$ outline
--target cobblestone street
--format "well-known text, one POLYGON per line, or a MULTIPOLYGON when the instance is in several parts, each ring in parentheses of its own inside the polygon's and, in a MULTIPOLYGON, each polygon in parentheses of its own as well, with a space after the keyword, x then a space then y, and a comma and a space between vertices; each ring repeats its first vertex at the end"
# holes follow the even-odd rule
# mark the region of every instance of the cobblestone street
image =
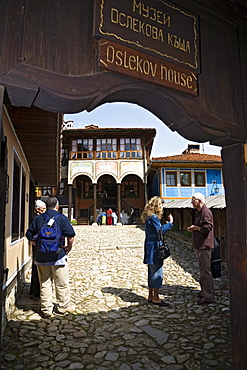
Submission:
POLYGON ((122 370, 139 369, 197 370, 206 369, 232 369, 230 333, 229 293, 227 289, 227 276, 223 268, 223 278, 214 280, 216 303, 202 306, 197 305, 199 287, 197 262, 194 253, 188 248, 181 247, 180 242, 170 243, 172 255, 164 263, 164 280, 160 295, 171 305, 167 308, 155 306, 147 302, 147 266, 143 264, 143 252, 144 232, 142 228, 133 226, 102 226, 98 227, 86 226, 75 226, 76 235, 74 247, 69 256, 69 263, 72 301, 77 305, 75 314, 57 315, 49 319, 42 319, 39 314, 39 300, 28 294, 29 286, 28 282, 7 327, 4 338, 4 348, 1 369, 56 369, 91 369, 95 370, 114 369, 122 370))

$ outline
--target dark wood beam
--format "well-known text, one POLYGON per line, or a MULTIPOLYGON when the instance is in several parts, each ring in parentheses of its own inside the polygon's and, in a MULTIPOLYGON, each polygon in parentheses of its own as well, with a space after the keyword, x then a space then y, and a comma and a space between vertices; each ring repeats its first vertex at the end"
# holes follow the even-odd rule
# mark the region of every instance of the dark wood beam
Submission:
POLYGON ((226 240, 228 255, 229 281, 230 287, 230 299, 232 344, 234 365, 234 369, 239 370, 245 370, 247 362, 247 353, 246 349, 247 337, 247 262, 247 249, 246 245, 247 237, 247 184, 246 180, 247 176, 247 158, 246 145, 237 144, 223 149, 222 151, 224 182, 226 193, 226 240))

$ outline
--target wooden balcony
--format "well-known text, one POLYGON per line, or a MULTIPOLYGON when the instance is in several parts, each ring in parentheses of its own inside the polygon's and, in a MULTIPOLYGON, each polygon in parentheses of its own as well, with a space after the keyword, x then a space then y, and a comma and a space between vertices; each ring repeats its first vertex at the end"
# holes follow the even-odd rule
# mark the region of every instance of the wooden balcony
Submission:
POLYGON ((93 151, 70 151, 69 155, 69 159, 72 160, 84 160, 91 159, 89 160, 96 159, 94 160, 117 159, 143 159, 143 154, 142 150, 129 150, 127 151, 103 151, 99 152, 93 151))

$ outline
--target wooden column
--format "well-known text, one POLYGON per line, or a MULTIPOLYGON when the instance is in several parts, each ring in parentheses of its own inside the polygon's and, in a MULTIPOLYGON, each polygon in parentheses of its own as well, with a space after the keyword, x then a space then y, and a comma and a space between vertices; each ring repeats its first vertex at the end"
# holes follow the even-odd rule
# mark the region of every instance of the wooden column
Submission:
POLYGON ((120 219, 121 207, 121 184, 117 184, 117 197, 118 213, 118 223, 122 222, 121 221, 120 219))
POLYGON ((144 162, 143 160, 144 170, 144 206, 146 205, 148 201, 147 184, 147 152, 145 147, 144 145, 143 154, 144 162))
POLYGON ((68 185, 68 216, 69 220, 71 220, 71 216, 72 202, 72 185, 68 185))
POLYGON ((96 210, 97 194, 97 184, 93 184, 93 223, 96 223, 96 218, 97 218, 96 214, 96 210))
POLYGON ((226 242, 228 254, 229 283, 230 287, 230 308, 232 345, 233 355, 234 369, 239 370, 245 370, 247 365, 247 353, 246 349, 247 337, 247 246, 246 244, 247 238, 247 150, 246 145, 242 144, 237 144, 230 147, 227 147, 222 150, 223 168, 224 182, 226 194, 226 242))

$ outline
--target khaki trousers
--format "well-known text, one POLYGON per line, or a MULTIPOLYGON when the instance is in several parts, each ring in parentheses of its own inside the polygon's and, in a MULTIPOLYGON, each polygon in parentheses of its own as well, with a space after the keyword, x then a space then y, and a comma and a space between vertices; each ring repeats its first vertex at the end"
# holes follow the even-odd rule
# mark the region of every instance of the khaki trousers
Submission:
POLYGON ((202 250, 193 248, 196 254, 199 266, 200 278, 201 293, 202 293, 204 300, 209 301, 213 300, 213 280, 211 270, 211 251, 209 250, 202 250))
POLYGON ((53 310, 52 295, 52 282, 54 282, 55 288, 56 298, 56 302, 58 307, 64 309, 68 307, 70 303, 70 296, 69 281, 68 266, 67 261, 65 265, 57 265, 59 266, 53 265, 45 266, 39 265, 37 266, 40 284, 40 294, 41 312, 51 314, 53 310))

